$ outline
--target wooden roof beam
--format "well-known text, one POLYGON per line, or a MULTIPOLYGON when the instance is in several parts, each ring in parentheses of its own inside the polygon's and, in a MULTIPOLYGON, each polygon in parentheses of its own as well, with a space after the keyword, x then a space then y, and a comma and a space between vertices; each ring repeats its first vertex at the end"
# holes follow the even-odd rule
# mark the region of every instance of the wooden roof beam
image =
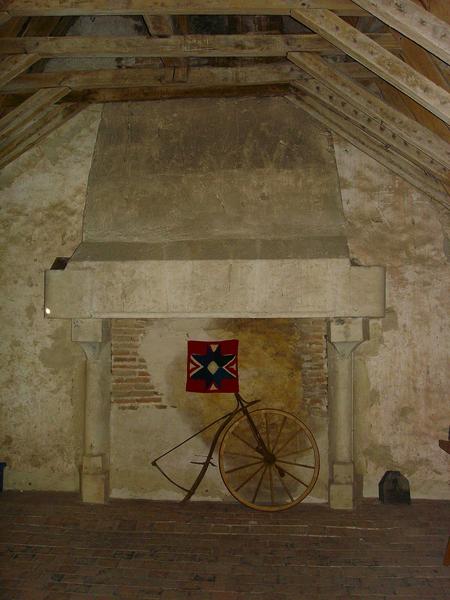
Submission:
POLYGON ((291 12, 293 17, 335 45, 381 77, 405 93, 445 122, 450 125, 450 94, 426 78, 394 55, 383 48, 368 36, 360 32, 328 10, 315 9, 296 9, 291 12))
MULTIPOLYGON (((43 58, 86 57, 263 57, 285 57, 288 52, 318 52, 322 54, 335 55, 343 53, 320 35, 310 34, 269 35, 265 34, 237 35, 179 35, 162 38, 139 36, 96 37, 80 36, 50 37, 0 38, 0 54, 20 54, 37 53, 43 58)), ((399 50, 398 41, 389 33, 374 34, 366 38, 378 47, 393 50, 399 50)))
POLYGON ((421 170, 407 160, 400 156, 390 148, 367 135, 347 119, 328 109, 318 101, 311 97, 295 95, 287 96, 295 104, 332 131, 345 139, 378 162, 445 207, 450 210, 449 195, 445 192, 443 187, 438 184, 431 177, 427 177, 421 170))
POLYGON ((354 0, 355 3, 376 17, 440 58, 450 65, 450 26, 420 6, 409 0, 370 0, 354 0))
POLYGON ((39 91, 35 93, 16 108, 9 112, 4 117, 0 119, 0 140, 10 135, 15 130, 23 128, 24 125, 32 120, 41 113, 49 108, 55 103, 70 92, 69 88, 59 87, 61 88, 51 88, 39 91))
POLYGON ((26 70, 40 59, 40 55, 32 54, 17 54, 13 56, 8 56, 0 60, 0 88, 7 84, 7 83, 26 70))
POLYGON ((450 169, 450 145, 443 140, 415 121, 409 118, 367 90, 338 71, 326 61, 315 55, 303 53, 289 53, 288 58, 299 67, 318 79, 343 97, 357 106, 372 117, 382 119, 390 129, 444 166, 450 169))
MULTIPOLYGON (((140 0, 5 0, 2 9, 12 16, 47 16, 136 15, 214 15, 290 15, 290 10, 299 5, 299 0, 140 0)), ((344 16, 352 16, 367 15, 367 12, 356 5, 350 0, 306 0, 301 5, 313 8, 326 8, 344 16)))
POLYGON ((0 168, 2 168, 17 158, 29 149, 39 143, 43 138, 81 111, 87 105, 75 103, 67 105, 57 105, 52 110, 45 114, 42 118, 23 130, 20 134, 0 149, 0 168))
POLYGON ((295 89, 300 90, 317 99, 331 110, 335 110, 338 115, 351 121, 367 134, 372 136, 388 146, 394 148, 398 153, 423 170, 424 174, 430 174, 439 179, 446 185, 450 185, 450 170, 443 166, 414 146, 399 136, 388 127, 385 122, 368 115, 358 107, 329 88, 324 84, 312 78, 308 80, 295 82, 291 84, 295 89))

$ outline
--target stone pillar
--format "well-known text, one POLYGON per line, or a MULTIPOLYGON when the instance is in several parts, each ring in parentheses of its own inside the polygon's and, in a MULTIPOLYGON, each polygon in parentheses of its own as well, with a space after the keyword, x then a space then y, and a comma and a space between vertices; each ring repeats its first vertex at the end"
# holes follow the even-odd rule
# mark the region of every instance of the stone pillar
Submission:
POLYGON ((354 505, 354 489, 355 485, 353 451, 353 352, 358 345, 368 338, 368 321, 358 318, 347 318, 330 321, 328 328, 329 409, 329 448, 330 468, 329 503, 331 508, 340 509, 352 509, 354 505))
POLYGON ((72 341, 79 342, 86 355, 85 384, 84 437, 84 446, 82 463, 80 473, 80 483, 81 495, 83 502, 104 503, 108 500, 109 478, 109 435, 110 401, 111 355, 110 332, 110 324, 108 320, 94 319, 72 319, 72 341))

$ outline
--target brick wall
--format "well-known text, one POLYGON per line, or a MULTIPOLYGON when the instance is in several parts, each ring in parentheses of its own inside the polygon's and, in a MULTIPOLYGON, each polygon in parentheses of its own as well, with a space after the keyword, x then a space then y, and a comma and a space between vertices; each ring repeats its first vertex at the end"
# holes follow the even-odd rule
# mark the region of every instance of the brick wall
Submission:
MULTIPOLYGON (((152 384, 149 366, 139 352, 140 343, 148 322, 146 319, 115 319, 112 323, 112 402, 117 404, 128 405, 147 403, 160 408, 166 408, 163 399, 152 384)), ((301 368, 303 387, 303 400, 307 406, 327 409, 327 383, 326 332, 326 321, 322 319, 302 319, 298 322, 301 334, 299 351, 301 359, 301 368)))
POLYGON ((326 319, 300 319, 299 324, 301 333, 300 346, 301 367, 303 387, 303 397, 304 403, 310 406, 316 406, 326 409, 328 400, 327 401, 328 380, 327 369, 326 332, 326 319))
POLYGON ((143 319, 114 319, 112 323, 112 386, 111 399, 113 403, 126 405, 148 403, 163 407, 161 396, 157 392, 151 382, 151 378, 146 360, 139 355, 139 349, 141 338, 145 332, 147 320, 143 319))

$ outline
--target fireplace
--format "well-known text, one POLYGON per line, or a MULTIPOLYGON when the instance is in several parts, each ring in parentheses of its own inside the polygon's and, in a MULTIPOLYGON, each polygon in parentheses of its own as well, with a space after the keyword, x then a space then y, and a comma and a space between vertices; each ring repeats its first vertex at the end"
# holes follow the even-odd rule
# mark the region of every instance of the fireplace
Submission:
MULTIPOLYGON (((72 319, 72 339, 82 345, 87 355, 86 374, 85 448, 81 476, 82 497, 87 501, 105 501, 111 488, 115 496, 165 497, 165 491, 150 484, 141 489, 135 483, 147 467, 141 462, 143 447, 134 442, 145 434, 138 427, 155 425, 150 437, 173 425, 172 409, 183 415, 176 427, 189 427, 202 413, 195 404, 180 408, 180 399, 171 407, 175 367, 188 337, 202 333, 206 340, 215 331, 234 332, 266 348, 265 360, 269 361, 271 347, 292 366, 290 397, 296 399, 296 411, 310 417, 322 444, 324 462, 322 492, 336 508, 352 508, 354 499, 352 376, 352 351, 368 337, 368 318, 384 316, 384 268, 376 266, 355 266, 349 260, 333 147, 329 133, 282 97, 173 101, 105 105, 89 180, 82 242, 65 267, 46 271, 46 317, 72 319), (323 366, 316 382, 304 365, 316 359, 305 346, 310 335, 316 335, 318 347, 328 356, 328 389, 315 385, 327 373, 323 366), (118 374, 120 363, 131 367, 133 382, 118 374), (132 480, 126 481, 126 461, 136 464, 132 480), (158 351, 167 361, 157 367, 158 351), (315 395, 316 407, 304 399, 315 395)), ((252 391, 258 368, 249 363, 247 384, 252 391)), ((274 367, 278 373, 284 370, 282 359, 274 367)))

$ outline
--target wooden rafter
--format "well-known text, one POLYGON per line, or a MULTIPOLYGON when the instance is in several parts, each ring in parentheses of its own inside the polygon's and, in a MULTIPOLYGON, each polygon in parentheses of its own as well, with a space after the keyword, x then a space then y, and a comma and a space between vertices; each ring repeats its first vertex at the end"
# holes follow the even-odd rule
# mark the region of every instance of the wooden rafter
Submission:
POLYGON ((69 104, 71 105, 58 106, 44 115, 38 120, 28 127, 22 130, 19 135, 9 139, 0 149, 0 168, 2 168, 39 142, 50 133, 81 111, 86 106, 83 104, 69 104))
POLYGON ((349 119, 343 117, 328 109, 318 101, 310 97, 304 97, 293 95, 288 98, 332 131, 345 139, 387 168, 407 181, 419 190, 449 209, 450 209, 449 195, 444 191, 443 187, 431 178, 424 175, 422 170, 418 168, 407 160, 399 156, 395 151, 368 135, 361 135, 360 129, 351 123, 349 119))
POLYGON ((341 96, 355 104, 366 113, 385 122, 391 130, 444 166, 450 169, 450 146, 443 140, 415 121, 409 118, 352 80, 340 73, 324 60, 312 54, 294 53, 287 55, 300 68, 305 70, 328 86, 341 96))
MULTIPOLYGON (((291 9, 299 5, 297 0, 143 0, 10 0, 5 3, 4 10, 12 16, 24 16, 111 15, 140 15, 144 14, 165 15, 205 15, 209 14, 230 15, 289 15, 291 9)), ((368 13, 349 0, 303 0, 302 5, 314 8, 326 8, 332 10, 341 15, 364 15, 368 13)))
MULTIPOLYGON (((169 15, 152 15, 144 14, 143 18, 151 36, 156 37, 172 37, 175 33, 173 19, 173 17, 169 15)), ((161 57, 162 62, 165 67, 172 67, 174 68, 173 72, 174 80, 179 81, 184 81, 187 79, 188 69, 188 59, 184 58, 167 58, 161 57)))
MULTIPOLYGON (((0 93, 30 93, 42 88, 52 88, 60 86, 65 86, 75 90, 102 88, 116 88, 166 85, 172 83, 179 83, 174 80, 173 74, 174 68, 152 67, 109 69, 101 69, 93 71, 54 71, 24 74, 10 82, 0 93)), ((288 83, 299 76, 298 70, 290 61, 252 65, 240 67, 191 67, 185 85, 189 86, 248 85, 259 85, 279 83, 288 83)))
POLYGON ((51 88, 38 91, 13 110, 0 119, 0 139, 3 139, 11 135, 14 130, 22 129, 26 123, 32 120, 37 116, 45 111, 64 96, 68 94, 70 90, 69 88, 59 87, 61 88, 51 88))
MULTIPOLYGON (((316 52, 329 55, 342 54, 340 50, 319 35, 310 34, 271 35, 261 34, 249 35, 192 35, 157 38, 140 36, 96 37, 78 36, 56 37, 46 37, 4 38, 0 39, 0 54, 8 54, 37 53, 43 58, 62 57, 246 57, 285 57, 287 52, 294 51, 316 52)), ((377 46, 392 50, 399 49, 398 43, 392 35, 388 34, 373 34, 373 40, 377 46)))
POLYGON ((4 86, 18 75, 26 70, 40 59, 39 55, 33 54, 19 54, 12 56, 8 56, 0 60, 0 87, 4 86))
POLYGON ((350 120, 365 133, 377 139, 381 142, 394 149, 401 155, 421 169, 427 174, 431 174, 442 181, 445 185, 450 185, 450 170, 435 161, 416 147, 409 143, 394 132, 381 120, 368 115, 354 104, 336 93, 318 80, 311 79, 305 81, 292 83, 293 87, 304 92, 309 96, 317 99, 329 109, 335 112, 342 117, 350 120))
POLYGON ((410 98, 385 81, 380 79, 376 84, 386 102, 421 125, 425 131, 429 131, 437 135, 448 143, 450 143, 450 138, 448 126, 410 98))
POLYGON ((292 16, 317 33, 323 35, 325 38, 381 77, 386 80, 425 107, 448 124, 450 123, 450 95, 444 90, 419 73, 394 55, 384 49, 373 40, 350 25, 329 10, 297 9, 292 11, 292 16))
POLYGON ((388 25, 422 46, 446 62, 450 64, 450 26, 410 0, 354 0, 354 2, 388 25))

